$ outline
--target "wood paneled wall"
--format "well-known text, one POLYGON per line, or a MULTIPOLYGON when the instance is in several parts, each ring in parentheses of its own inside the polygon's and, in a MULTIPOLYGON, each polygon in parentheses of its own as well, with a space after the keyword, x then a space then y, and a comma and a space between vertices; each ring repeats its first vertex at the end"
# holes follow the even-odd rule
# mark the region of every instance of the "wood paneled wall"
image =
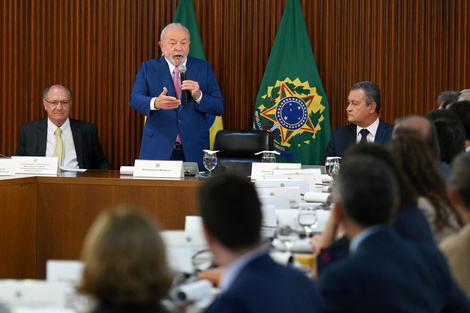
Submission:
MULTIPOLYGON (((0 0, 0 121, 2 128, 0 139, 0 153, 10 155, 15 153, 18 128, 23 123, 47 116, 41 105, 41 89, 56 82, 67 86, 75 93, 71 117, 97 123, 104 151, 116 169, 121 165, 131 165, 138 156, 144 118, 129 107, 128 101, 136 73, 142 61, 159 56, 158 39, 160 30, 173 19, 178 0, 0 0)), ((388 122, 407 114, 423 114, 435 107, 436 98, 441 91, 470 88, 470 2, 466 0, 301 0, 313 50, 330 106, 332 129, 346 125, 345 105, 350 86, 359 80, 372 80, 381 87, 383 100, 382 118, 388 122)), ((226 112, 223 117, 225 129, 251 129, 256 96, 269 55, 287 0, 194 0, 196 13, 207 59, 211 62, 226 102, 226 112)))

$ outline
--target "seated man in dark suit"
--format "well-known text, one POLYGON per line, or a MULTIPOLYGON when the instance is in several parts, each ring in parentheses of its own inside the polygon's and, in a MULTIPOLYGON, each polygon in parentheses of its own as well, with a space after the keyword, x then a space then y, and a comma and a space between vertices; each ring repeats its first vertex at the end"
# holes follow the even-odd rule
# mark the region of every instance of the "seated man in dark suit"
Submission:
POLYGON ((470 303, 451 277, 444 258, 435 245, 423 243, 414 243, 401 237, 388 226, 393 215, 397 201, 398 186, 392 170, 380 159, 364 155, 352 156, 343 162, 340 173, 335 180, 335 189, 333 197, 334 208, 332 213, 341 224, 350 240, 351 255, 331 265, 320 275, 319 286, 325 301, 325 312, 395 313, 400 312, 418 313, 423 312, 470 312, 470 303))
POLYGON ((381 102, 381 95, 379 87, 375 83, 368 81, 362 81, 353 85, 348 97, 348 105, 346 109, 348 117, 348 121, 352 124, 339 128, 334 131, 328 144, 324 155, 323 162, 324 164, 327 157, 337 156, 342 157, 350 146, 361 141, 373 142, 381 144, 384 144, 390 140, 393 128, 393 126, 382 121, 379 117, 381 102))
POLYGON ((55 156, 59 157, 59 165, 69 168, 96 169, 103 169, 108 170, 112 169, 107 157, 104 154, 98 137, 96 125, 90 123, 69 118, 72 101, 72 93, 68 88, 60 85, 53 85, 43 90, 43 105, 49 117, 23 124, 20 128, 16 152, 15 156, 55 156))
POLYGON ((261 313, 285 313, 320 312, 321 304, 317 288, 304 274, 299 271, 275 263, 261 245, 260 240, 260 230, 262 219, 260 204, 255 188, 250 181, 243 177, 234 175, 222 175, 208 180, 201 188, 199 192, 199 204, 206 240, 217 264, 226 267, 219 282, 222 293, 208 309, 206 313, 220 312, 261 313))

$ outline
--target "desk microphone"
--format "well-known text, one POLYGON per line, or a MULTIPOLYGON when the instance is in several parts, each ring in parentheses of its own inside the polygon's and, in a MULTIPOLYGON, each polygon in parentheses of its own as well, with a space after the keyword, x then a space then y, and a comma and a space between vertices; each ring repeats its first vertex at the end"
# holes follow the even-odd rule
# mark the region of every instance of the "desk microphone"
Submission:
MULTIPOLYGON (((180 76, 181 82, 182 84, 185 79, 186 81, 186 66, 183 64, 178 67, 180 72, 180 76)), ((183 104, 187 104, 188 102, 190 90, 182 90, 182 100, 183 104)))

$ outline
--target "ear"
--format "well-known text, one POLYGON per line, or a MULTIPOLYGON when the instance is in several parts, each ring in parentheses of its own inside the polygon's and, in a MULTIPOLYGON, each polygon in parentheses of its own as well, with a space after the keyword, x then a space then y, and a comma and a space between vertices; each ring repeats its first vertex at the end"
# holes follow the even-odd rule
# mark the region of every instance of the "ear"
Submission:
POLYGON ((370 113, 372 113, 376 111, 377 104, 374 102, 373 102, 369 105, 370 109, 370 113))
POLYGON ((212 236, 205 223, 203 221, 203 233, 206 241, 209 247, 211 247, 214 241, 214 237, 212 236))
POLYGON ((45 110, 47 111, 47 104, 43 99, 43 105, 45 110))
POLYGON ((337 201, 335 201, 334 204, 334 208, 332 212, 332 214, 334 214, 335 219, 337 222, 339 224, 343 222, 345 217, 344 211, 341 202, 337 201))
POLYGON ((163 45, 161 41, 159 41, 158 44, 161 50, 163 51, 163 45))

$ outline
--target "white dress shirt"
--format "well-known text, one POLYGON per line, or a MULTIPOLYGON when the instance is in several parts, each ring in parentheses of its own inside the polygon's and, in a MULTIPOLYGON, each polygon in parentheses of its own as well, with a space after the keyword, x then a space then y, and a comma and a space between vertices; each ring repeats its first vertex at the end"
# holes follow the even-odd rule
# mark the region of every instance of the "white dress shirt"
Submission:
MULTIPOLYGON (((71 168, 79 168, 78 163, 77 157, 75 149, 73 137, 69 119, 66 120, 66 121, 60 128, 62 132, 61 136, 62 138, 64 150, 64 167, 71 168)), ((55 149, 57 140, 55 132, 58 127, 54 124, 48 119, 47 136, 46 157, 52 157, 55 149)))
MULTIPOLYGON (((380 120, 377 118, 372 124, 365 128, 369 131, 369 132, 366 138, 367 140, 367 142, 374 142, 375 140, 376 135, 380 120)), ((361 140, 362 136, 360 132, 364 128, 357 126, 356 128, 356 132, 357 136, 356 140, 357 144, 361 140)))

